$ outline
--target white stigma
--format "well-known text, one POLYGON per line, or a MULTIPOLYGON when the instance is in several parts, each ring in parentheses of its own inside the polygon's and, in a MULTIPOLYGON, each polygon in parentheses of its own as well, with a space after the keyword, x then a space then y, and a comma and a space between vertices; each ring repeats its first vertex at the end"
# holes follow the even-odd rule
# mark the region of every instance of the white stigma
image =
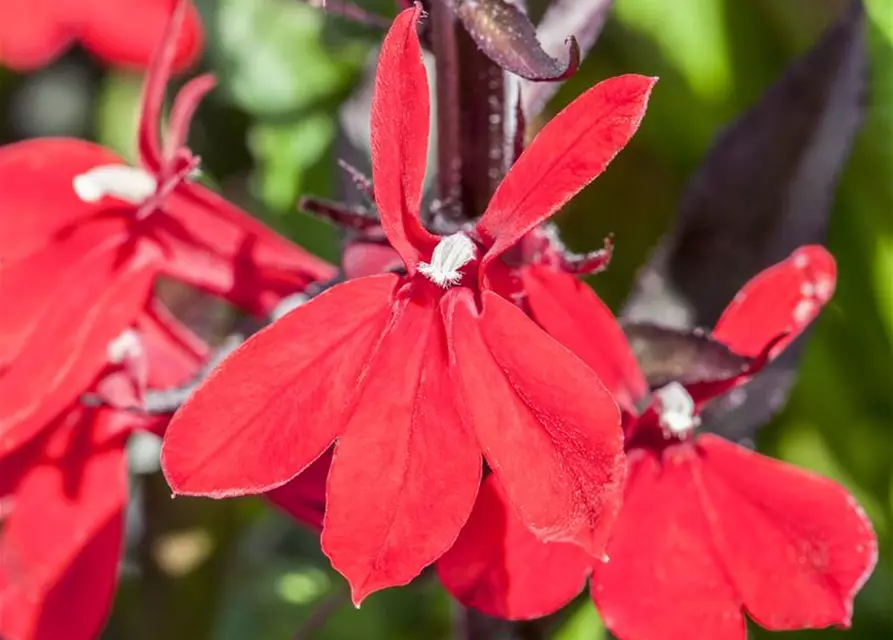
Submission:
POLYGON ((661 404, 660 419, 661 426, 665 428, 675 435, 679 436, 687 434, 700 424, 700 420, 695 414, 695 405, 694 401, 683 385, 675 381, 668 384, 655 392, 661 404))
POLYGON ((115 364, 120 364, 130 357, 138 357, 142 352, 142 343, 138 332, 133 329, 126 329, 116 338, 109 343, 107 347, 107 358, 110 363, 115 364))
POLYGON ((155 193, 157 186, 154 176, 142 169, 125 165, 110 164, 97 166, 84 173, 77 175, 73 180, 74 191, 81 200, 88 203, 96 203, 108 195, 136 205, 142 204, 145 200, 155 193))
POLYGON ((459 270, 465 265, 474 260, 476 256, 476 249, 472 240, 465 233, 459 232, 442 238, 434 249, 430 263, 420 263, 418 267, 419 271, 440 287, 447 288, 460 282, 462 275, 459 270))

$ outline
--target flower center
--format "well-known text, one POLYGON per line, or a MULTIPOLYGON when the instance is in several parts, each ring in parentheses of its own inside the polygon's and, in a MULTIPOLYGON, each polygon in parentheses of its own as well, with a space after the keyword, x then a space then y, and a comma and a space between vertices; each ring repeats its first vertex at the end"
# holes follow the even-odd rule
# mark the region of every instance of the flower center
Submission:
POLYGON ((667 430, 675 436, 684 436, 700 425, 700 419, 695 414, 695 402, 683 385, 678 382, 674 381, 654 392, 660 403, 659 418, 661 427, 667 430))
POLYGON ((135 205, 140 205, 156 192, 158 186, 155 177, 143 169, 124 165, 110 164, 97 166, 84 173, 77 175, 73 180, 73 188, 78 197, 84 202, 95 203, 107 196, 111 196, 135 205))
POLYGON ((462 277, 461 268, 476 258, 476 248, 472 240, 462 232, 459 232, 442 238, 433 251, 430 263, 421 262, 417 270, 440 287, 445 288, 458 284, 462 277))

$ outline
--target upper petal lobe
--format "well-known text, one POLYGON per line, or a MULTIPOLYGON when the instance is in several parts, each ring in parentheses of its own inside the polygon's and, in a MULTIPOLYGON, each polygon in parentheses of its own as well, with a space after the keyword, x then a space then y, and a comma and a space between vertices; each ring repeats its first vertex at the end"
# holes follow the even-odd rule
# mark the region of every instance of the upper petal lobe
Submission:
POLYGON ((423 184, 426 170, 429 126, 429 89, 416 29, 421 12, 420 6, 405 10, 396 18, 384 41, 380 54, 371 109, 371 147, 375 196, 383 228, 391 244, 400 255, 410 273, 414 272, 422 251, 430 253, 438 240, 423 228, 419 219, 423 184))
POLYGON ((548 123, 525 150, 498 187, 478 225, 481 236, 487 241, 495 243, 487 255, 488 262, 510 247, 538 224, 550 217, 601 173, 635 133, 644 114, 650 92, 657 79, 634 75, 624 75, 603 81, 582 94, 548 123))
POLYGON ((712 336, 737 353, 756 357, 773 340, 786 333, 785 337, 773 346, 770 356, 775 357, 810 324, 833 294, 836 281, 836 265, 834 259, 823 247, 812 245, 799 248, 787 259, 765 270, 746 283, 721 315, 712 336))

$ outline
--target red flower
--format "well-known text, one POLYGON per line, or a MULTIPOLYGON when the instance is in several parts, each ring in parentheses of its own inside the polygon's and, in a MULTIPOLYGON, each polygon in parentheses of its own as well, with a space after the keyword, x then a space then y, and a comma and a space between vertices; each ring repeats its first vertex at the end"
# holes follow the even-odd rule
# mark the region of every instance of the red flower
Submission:
POLYGON ((37 139, 0 148, 0 211, 0 298, 5 304, 0 320, 0 453, 19 447, 84 391, 105 364, 107 345, 135 321, 158 275, 167 275, 223 297, 253 313, 267 313, 282 296, 301 290, 311 281, 330 278, 333 269, 293 245, 206 188, 190 182, 199 161, 184 145, 190 120, 202 96, 213 87, 213 79, 205 75, 189 82, 174 102, 167 139, 160 144, 158 126, 177 33, 189 4, 179 3, 149 73, 145 89, 139 137, 142 167, 129 167, 110 152, 91 143, 70 139, 37 139))
POLYGON ((712 337, 736 352, 759 359, 743 372, 727 380, 672 382, 651 394, 632 352, 610 312, 589 288, 568 276, 540 266, 525 269, 524 280, 533 316, 550 333, 585 359, 617 395, 624 408, 629 466, 624 502, 603 561, 593 560, 572 545, 542 544, 531 535, 509 509, 496 476, 487 478, 473 516, 455 545, 437 564, 444 585, 464 603, 500 617, 531 618, 555 611, 575 596, 592 571, 592 594, 607 626, 622 639, 746 638, 742 610, 768 629, 785 630, 849 624, 853 597, 870 573, 876 559, 876 540, 867 518, 845 489, 824 478, 765 457, 710 434, 697 434, 698 412, 710 398, 746 381, 758 365, 775 356, 809 324, 832 294, 835 278, 834 259, 821 247, 801 247, 790 258, 756 276, 737 295, 718 323, 712 337))
POLYGON ((385 274, 359 278, 334 287, 253 337, 221 366, 174 417, 163 444, 162 465, 175 493, 221 497, 268 491, 297 476, 337 440, 329 476, 322 546, 336 568, 349 579, 356 604, 374 590, 406 583, 449 548, 468 518, 480 483, 482 453, 526 524, 544 539, 574 539, 599 554, 617 506, 624 465, 617 407, 588 368, 538 328, 521 311, 493 290, 489 277, 501 268, 497 258, 534 226, 550 216, 603 170, 637 129, 654 79, 628 75, 603 82, 581 96, 542 131, 509 173, 474 229, 437 238, 420 225, 419 211, 427 150, 428 90, 416 28, 421 9, 405 10, 395 21, 382 47, 372 109, 373 189, 385 233, 405 265, 406 275, 385 274))
MULTIPOLYGON (((87 640, 97 637, 113 600, 123 539, 124 511, 127 503, 126 440, 135 429, 160 431, 165 421, 109 408, 86 408, 76 401, 29 444, 0 458, 0 499, 2 504, 0 542, 0 636, 14 640, 87 640)), ((130 406, 146 384, 161 388, 182 384, 195 374, 204 354, 194 350, 194 342, 184 341, 184 333, 160 308, 144 312, 134 328, 126 331, 116 343, 120 363, 109 363, 93 389, 111 403, 130 406), (146 380, 134 373, 148 366, 146 380)))
MULTIPOLYGON (((45 66, 77 42, 106 63, 144 68, 150 59, 177 0, 0 0, 0 63, 22 72, 45 66)), ((203 41, 202 29, 198 14, 193 7, 189 7, 184 29, 175 46, 174 67, 181 70, 193 63, 201 52, 203 41)))

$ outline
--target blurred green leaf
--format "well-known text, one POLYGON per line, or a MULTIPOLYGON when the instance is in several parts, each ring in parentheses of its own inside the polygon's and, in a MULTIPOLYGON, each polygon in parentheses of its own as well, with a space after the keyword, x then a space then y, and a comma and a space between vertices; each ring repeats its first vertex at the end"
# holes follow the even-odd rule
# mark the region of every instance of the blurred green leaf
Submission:
POLYGON ((258 195, 265 205, 277 211, 291 210, 300 195, 306 190, 303 178, 306 171, 323 160, 335 136, 335 124, 330 114, 314 113, 289 123, 271 123, 259 122, 249 129, 249 149, 257 161, 256 174, 258 195))
POLYGON ((215 50, 223 67, 226 87, 235 102, 250 113, 267 116, 280 115, 304 110, 347 88, 365 55, 366 47, 352 40, 340 40, 337 48, 324 46, 323 29, 326 18, 324 12, 294 0, 220 0, 215 14, 218 37, 215 50))
POLYGON ((100 89, 95 117, 95 135, 98 142, 119 154, 132 165, 138 162, 137 150, 137 134, 140 112, 140 102, 143 80, 141 76, 124 72, 111 72, 104 79, 100 89))
POLYGON ((682 73, 691 88, 699 97, 714 101, 722 100, 730 93, 732 85, 732 74, 730 54, 723 30, 725 16, 724 3, 716 0, 690 0, 684 3, 658 2, 651 0, 617 0, 616 9, 619 19, 634 28, 647 33, 658 43, 662 54, 674 63, 682 73))
POLYGON ((552 636, 552 640, 602 640, 608 637, 606 631, 599 615, 591 601, 587 601, 580 605, 552 636))

